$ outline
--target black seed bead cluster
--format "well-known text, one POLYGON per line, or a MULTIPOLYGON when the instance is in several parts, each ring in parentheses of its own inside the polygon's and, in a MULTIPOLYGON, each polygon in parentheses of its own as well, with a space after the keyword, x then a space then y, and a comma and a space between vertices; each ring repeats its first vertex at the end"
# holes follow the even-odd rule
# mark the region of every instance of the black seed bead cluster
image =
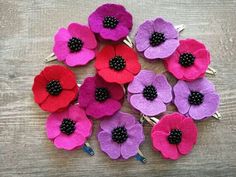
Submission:
POLYGON ((189 104, 194 105, 199 105, 203 103, 204 95, 202 93, 195 91, 191 91, 191 93, 188 98, 188 100, 189 104))
POLYGON ((106 100, 110 97, 109 91, 105 88, 96 88, 95 93, 95 97, 96 101, 102 102, 106 100))
POLYGON ((148 85, 150 86, 145 86, 145 88, 143 90, 143 96, 148 100, 153 101, 157 96, 157 92, 156 88, 152 85, 148 85))
POLYGON ((195 60, 195 57, 190 53, 184 53, 180 55, 179 60, 179 64, 184 67, 188 67, 193 65, 195 60))
POLYGON ((165 42, 166 38, 165 40, 165 37, 163 33, 155 32, 153 33, 152 34, 149 40, 150 44, 150 45, 154 47, 159 45, 164 42, 165 42))
POLYGON ((125 127, 118 127, 112 130, 112 140, 117 143, 120 144, 124 143, 127 139, 128 137, 127 131, 125 127))
POLYGON ((171 131, 167 138, 170 144, 179 144, 181 142, 182 136, 182 132, 178 129, 175 129, 171 130, 171 131))
POLYGON ((60 82, 57 80, 53 80, 51 81, 47 84, 46 89, 49 94, 53 96, 56 96, 60 94, 62 90, 62 88, 60 82))
POLYGON ((60 126, 60 131, 65 134, 68 135, 72 134, 75 130, 76 129, 75 124, 75 122, 73 120, 67 118, 63 119, 63 120, 60 126))
POLYGON ((125 59, 124 59, 120 56, 115 56, 114 58, 110 59, 109 63, 109 67, 112 69, 117 70, 115 71, 120 71, 124 69, 126 65, 126 63, 125 59))
POLYGON ((74 37, 70 39, 67 44, 69 48, 71 53, 79 52, 82 48, 83 46, 83 41, 81 39, 74 37))
POLYGON ((103 26, 104 28, 108 28, 112 29, 116 28, 117 24, 118 26, 119 20, 112 16, 106 16, 103 20, 103 26))

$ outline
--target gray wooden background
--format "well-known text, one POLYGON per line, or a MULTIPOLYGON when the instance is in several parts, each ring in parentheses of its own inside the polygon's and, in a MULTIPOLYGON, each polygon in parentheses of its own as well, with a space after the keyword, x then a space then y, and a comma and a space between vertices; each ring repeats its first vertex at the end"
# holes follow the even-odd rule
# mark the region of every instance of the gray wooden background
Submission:
MULTIPOLYGON (((38 176, 42 177, 51 176, 122 176, 126 177, 143 176, 149 177, 156 176, 197 176, 236 176, 236 124, 236 0, 179 0, 175 1, 169 0, 162 1, 158 0, 133 0, 113 1, 124 5, 133 14, 134 26, 131 35, 132 39, 139 24, 145 20, 161 16, 171 21, 176 25, 182 23, 187 26, 186 30, 181 34, 181 38, 191 37, 203 41, 208 47, 212 56, 212 65, 218 72, 216 77, 209 77, 214 83, 221 96, 220 112, 224 118, 220 121, 209 119, 198 123, 199 135, 198 143, 190 154, 177 161, 171 161, 162 159, 159 153, 153 152, 149 135, 151 129, 150 125, 145 127, 146 140, 141 149, 149 161, 145 166, 132 159, 125 161, 113 161, 100 151, 95 136, 99 124, 96 120, 93 135, 89 141, 96 152, 95 156, 89 157, 81 150, 70 152, 55 149, 52 143, 47 140, 44 129, 45 119, 47 114, 40 110, 37 105, 33 103, 31 88, 34 76, 40 72, 46 65, 42 59, 51 52, 53 41, 53 35, 59 27, 65 26, 72 21, 87 24, 87 17, 95 8, 106 1, 92 0, 44 0, 0 0, 0 24, 1 28, 0 61, 0 177, 21 176, 25 177, 32 176, 38 176)), ((83 80, 88 75, 94 74, 93 61, 85 67, 73 68, 77 75, 79 80, 83 80)), ((140 58, 143 69, 150 69, 160 73, 165 71, 161 62, 151 64, 140 58)), ((122 111, 132 112, 126 101, 122 111)), ((168 112, 174 111, 174 107, 169 107, 168 112)))

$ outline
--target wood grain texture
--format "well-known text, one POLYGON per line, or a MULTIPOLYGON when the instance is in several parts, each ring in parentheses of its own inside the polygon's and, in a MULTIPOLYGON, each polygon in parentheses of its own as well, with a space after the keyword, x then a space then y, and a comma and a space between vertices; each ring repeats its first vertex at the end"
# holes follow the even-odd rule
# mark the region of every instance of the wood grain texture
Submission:
MULTIPOLYGON (((142 0, 138 1, 132 0, 113 1, 124 5, 134 16, 134 25, 131 35, 133 37, 138 25, 146 19, 152 19, 158 16, 162 16, 177 25, 182 23, 187 26, 186 30, 181 34, 181 38, 195 38, 204 42, 212 53, 212 65, 218 72, 216 77, 210 77, 221 96, 220 112, 224 118, 220 121, 210 119, 197 123, 199 131, 198 143, 190 154, 177 161, 171 161, 162 159, 159 153, 155 153, 151 148, 150 133, 151 127, 146 125, 145 130, 146 140, 141 149, 149 161, 146 165, 142 165, 133 159, 126 161, 113 161, 100 151, 95 136, 99 122, 95 121, 94 131, 93 135, 89 141, 96 151, 96 155, 90 158, 80 150, 72 152, 67 152, 55 149, 52 143, 46 139, 44 128, 46 114, 34 104, 31 89, 34 76, 44 68, 43 58, 51 52, 53 41, 53 35, 59 27, 64 26, 73 21, 87 24, 87 17, 95 8, 106 1, 92 0, 67 0, 62 1, 50 0, 45 1, 27 0, 0 0, 1 35, 0 52, 0 144, 0 177, 21 176, 25 177, 68 176, 123 176, 127 177, 144 176, 148 177, 161 176, 192 176, 196 177, 203 176, 235 176, 236 172, 236 71, 236 0, 181 0, 174 1, 168 0, 142 0)), ((94 74, 93 61, 87 66, 72 69, 81 81, 87 76, 94 74)), ((150 69, 156 72, 160 73, 165 71, 161 62, 149 63, 140 57, 143 69, 150 69)), ((132 112, 129 105, 125 102, 122 111, 132 112)), ((174 107, 169 107, 168 112, 174 111, 174 107)))

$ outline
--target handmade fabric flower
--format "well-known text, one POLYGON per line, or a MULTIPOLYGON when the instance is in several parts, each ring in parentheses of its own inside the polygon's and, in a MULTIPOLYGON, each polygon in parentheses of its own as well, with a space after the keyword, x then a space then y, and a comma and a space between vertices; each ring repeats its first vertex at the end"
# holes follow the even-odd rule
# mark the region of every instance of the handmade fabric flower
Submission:
POLYGON ((136 109, 138 110, 145 115, 150 116, 154 116, 166 111, 166 105, 164 104, 171 102, 172 98, 172 89, 165 76, 161 74, 155 74, 154 72, 146 70, 141 70, 140 72, 128 86, 129 100, 130 104, 136 109))
POLYGON ((200 43, 199 41, 192 39, 188 39, 184 40, 180 40, 180 44, 176 51, 170 57, 165 60, 165 66, 168 71, 174 75, 177 79, 182 80, 191 81, 196 79, 200 77, 204 77, 206 71, 210 62, 210 54, 203 43, 200 43))
POLYGON ((170 55, 174 53, 174 52, 179 45, 178 35, 179 35, 172 23, 168 22, 161 18, 158 18, 153 21, 154 20, 148 20, 139 26, 139 28, 135 36, 135 41, 136 47, 138 51, 143 53, 144 57, 148 59, 163 59, 170 56, 170 55))
POLYGON ((47 120, 46 125, 46 130, 48 138, 53 142, 56 147, 60 149, 71 150, 79 148, 85 144, 87 138, 91 136, 92 130, 92 123, 87 117, 83 109, 82 109, 77 105, 72 105, 66 110, 62 112, 50 114, 47 120))
POLYGON ((34 95, 34 99, 37 104, 45 111, 52 112, 60 111, 65 108, 76 98, 78 90, 78 87, 76 82, 76 78, 73 72, 66 68, 62 66, 58 65, 55 65, 51 66, 45 67, 43 71, 38 75, 34 78, 34 81, 32 89, 34 95))
POLYGON ((103 39, 109 39, 107 40, 117 41, 127 36, 132 28, 132 15, 128 12, 126 10, 122 5, 114 4, 104 4, 96 9, 89 17, 88 20, 89 25, 91 29, 94 33, 98 33, 103 39))
POLYGON ((135 117, 129 114, 121 112, 117 112, 112 118, 104 120, 100 123, 101 130, 98 134, 98 140, 100 144, 101 150, 105 152, 111 159, 116 159, 120 158, 127 159, 131 157, 136 155, 138 153, 139 145, 144 141, 144 137, 143 128, 141 124, 136 121, 135 117))
POLYGON ((91 60, 95 57, 95 50, 97 46, 97 42, 94 35, 90 29, 86 26, 76 23, 71 23, 68 27, 67 29, 63 28, 60 28, 54 37, 54 44, 53 51, 57 58, 57 60, 65 62, 66 64, 70 66, 85 65, 91 60))
POLYGON ((177 108, 180 113, 189 115, 191 117, 196 120, 200 120, 207 117, 211 116, 217 111, 219 104, 219 95, 216 93, 214 85, 209 81, 205 78, 201 78, 191 82, 179 81, 176 84, 173 88, 174 94, 174 102, 177 108))
POLYGON ((86 114, 93 117, 93 118, 97 119, 101 118, 105 116, 111 116, 121 108, 121 101, 124 96, 124 92, 122 87, 120 85, 112 83, 108 83, 103 80, 103 79, 96 75, 97 76, 91 77, 87 77, 84 81, 80 88, 79 92, 79 96, 78 100, 81 107, 82 107, 86 110, 86 114))
POLYGON ((134 50, 124 44, 119 44, 121 45, 116 45, 114 46, 110 45, 106 45, 98 54, 96 58, 95 65, 99 75, 106 81, 108 82, 112 82, 122 84, 128 83, 133 80, 134 76, 135 75, 140 71, 141 67, 140 63, 138 61, 138 57, 134 50))
POLYGON ((156 151, 160 151, 163 157, 168 159, 177 160, 183 155, 190 153, 190 152, 197 141, 197 135, 198 133, 197 128, 192 119, 181 114, 177 113, 173 113, 173 114, 166 115, 163 117, 161 119, 152 129, 151 135, 153 147, 156 151))

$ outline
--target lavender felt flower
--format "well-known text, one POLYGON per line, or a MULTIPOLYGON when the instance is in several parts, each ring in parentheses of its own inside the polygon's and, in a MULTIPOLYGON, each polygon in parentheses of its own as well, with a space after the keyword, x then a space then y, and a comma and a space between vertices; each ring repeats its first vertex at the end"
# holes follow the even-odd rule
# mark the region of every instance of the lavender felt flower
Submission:
POLYGON ((126 113, 121 112, 117 112, 112 118, 103 120, 100 125, 101 129, 101 130, 98 134, 98 140, 100 144, 101 150, 105 152, 111 159, 116 159, 120 158, 127 159, 131 157, 136 155, 138 152, 139 146, 144 140, 144 136, 143 129, 142 125, 138 123, 134 116, 131 115, 126 113))
POLYGON ((177 108, 180 113, 189 115, 191 117, 196 120, 200 120, 207 117, 211 116, 217 111, 219 104, 219 95, 216 93, 214 85, 209 81, 205 78, 202 78, 191 82, 187 82, 179 80, 173 88, 175 99, 174 97, 174 102, 177 108))
POLYGON ((142 113, 148 116, 154 116, 166 111, 166 103, 167 103, 171 102, 172 98, 172 89, 165 76, 161 74, 155 74, 154 72, 146 70, 142 70, 139 73, 129 85, 128 88, 129 101, 131 105, 142 113))
POLYGON ((139 52, 143 52, 143 55, 148 59, 158 59, 158 58, 162 59, 168 57, 172 54, 173 54, 177 47, 179 46, 178 33, 172 23, 168 22, 161 18, 158 18, 153 21, 154 20, 148 20, 144 22, 144 23, 140 25, 135 37, 135 39, 136 47, 139 52))

